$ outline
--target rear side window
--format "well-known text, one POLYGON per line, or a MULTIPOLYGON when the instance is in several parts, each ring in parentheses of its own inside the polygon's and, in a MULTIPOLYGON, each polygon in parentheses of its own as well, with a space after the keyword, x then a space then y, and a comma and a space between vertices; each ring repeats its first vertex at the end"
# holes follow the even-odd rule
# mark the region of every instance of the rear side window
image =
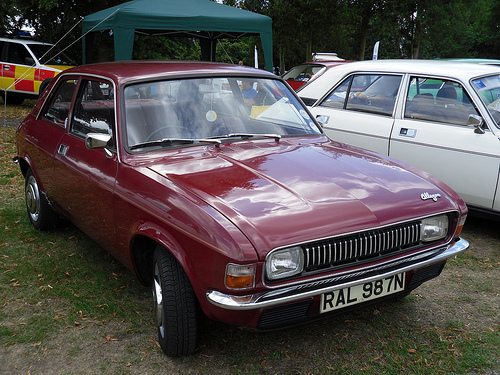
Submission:
POLYGON ((343 109, 384 115, 391 116, 393 112, 402 77, 401 75, 365 74, 358 74, 349 77, 338 86, 320 105, 326 107, 343 109))
POLYGON ((422 77, 411 77, 410 82, 405 109, 405 118, 437 122, 459 125, 467 125, 469 115, 478 113, 469 96, 461 85, 457 82, 441 79, 422 77))

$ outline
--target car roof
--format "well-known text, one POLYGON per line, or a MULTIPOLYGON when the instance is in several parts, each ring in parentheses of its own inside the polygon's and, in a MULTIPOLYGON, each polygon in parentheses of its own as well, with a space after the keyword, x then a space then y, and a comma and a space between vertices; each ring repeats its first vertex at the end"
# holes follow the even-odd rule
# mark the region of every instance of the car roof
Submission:
POLYGON ((209 75, 232 76, 248 76, 274 78, 278 78, 277 76, 269 72, 263 70, 232 64, 217 63, 194 61, 164 60, 135 60, 131 61, 108 62, 84 65, 65 70, 64 75, 71 74, 78 74, 97 75, 110 78, 120 84, 124 84, 131 81, 163 78, 198 76, 209 75))
POLYGON ((406 73, 425 74, 430 74, 442 76, 447 76, 459 78, 466 80, 480 75, 499 72, 498 68, 491 66, 455 61, 433 60, 368 60, 349 64, 349 68, 353 70, 366 70, 373 69, 377 71, 406 73))
POLYGON ((47 43, 33 40, 28 38, 10 38, 0 37, 0 41, 8 42, 12 42, 22 44, 35 44, 52 45, 51 43, 47 43))
POLYGON ((481 64, 500 65, 500 60, 496 59, 492 59, 472 58, 447 58, 442 60, 447 61, 452 61, 463 62, 479 64, 481 64))
POLYGON ((473 64, 464 62, 436 60, 417 60, 370 60, 354 62, 347 64, 343 64, 330 69, 320 77, 299 89, 298 94, 300 97, 317 99, 322 96, 336 83, 346 75, 352 72, 374 72, 428 75, 457 79, 466 82, 475 77, 500 73, 499 68, 492 65, 473 64))

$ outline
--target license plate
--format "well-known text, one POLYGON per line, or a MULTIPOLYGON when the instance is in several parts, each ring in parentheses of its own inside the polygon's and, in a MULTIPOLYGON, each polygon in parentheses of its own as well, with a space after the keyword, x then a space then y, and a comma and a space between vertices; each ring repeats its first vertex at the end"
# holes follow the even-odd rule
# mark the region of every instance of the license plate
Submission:
POLYGON ((322 294, 321 299, 320 313, 323 313, 368 301, 399 292, 405 289, 405 272, 381 279, 356 285, 342 289, 322 294))

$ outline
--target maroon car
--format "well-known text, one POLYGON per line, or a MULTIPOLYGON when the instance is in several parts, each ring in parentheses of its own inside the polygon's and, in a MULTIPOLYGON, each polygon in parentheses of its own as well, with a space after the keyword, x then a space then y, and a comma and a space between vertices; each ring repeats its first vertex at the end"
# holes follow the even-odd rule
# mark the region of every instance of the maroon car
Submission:
POLYGON ((284 81, 270 73, 249 68, 220 64, 158 61, 105 63, 78 67, 63 72, 55 78, 17 130, 17 161, 26 180, 25 191, 27 211, 34 228, 45 230, 55 227, 58 216, 63 214, 133 271, 141 281, 152 288, 155 320, 162 349, 170 356, 190 354, 196 349, 197 316, 202 313, 214 320, 261 331, 294 325, 389 298, 404 296, 422 283, 439 275, 447 259, 467 249, 469 243, 459 237, 468 211, 462 199, 446 185, 417 169, 371 152, 329 140, 284 81))
POLYGON ((283 75, 283 79, 287 81, 287 82, 295 91, 304 85, 320 76, 325 72, 332 67, 351 62, 353 61, 338 60, 333 61, 319 61, 309 62, 303 63, 293 67, 283 75))

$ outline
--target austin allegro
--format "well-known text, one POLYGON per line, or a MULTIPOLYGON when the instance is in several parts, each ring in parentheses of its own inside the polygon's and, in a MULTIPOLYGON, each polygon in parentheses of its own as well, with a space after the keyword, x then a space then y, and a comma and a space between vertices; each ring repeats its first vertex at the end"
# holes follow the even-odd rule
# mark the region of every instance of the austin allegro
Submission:
POLYGON ((295 325, 390 298, 400 298, 423 283, 439 275, 448 259, 468 249, 467 241, 459 237, 467 215, 467 206, 448 186, 419 169, 371 152, 328 139, 292 90, 280 78, 268 72, 232 65, 192 62, 133 62, 101 63, 73 68, 60 73, 49 85, 17 131, 17 161, 24 176, 27 213, 34 227, 42 231, 54 228, 62 214, 135 273, 140 281, 151 288, 155 324, 162 350, 171 357, 194 353, 199 315, 259 332, 295 325))

